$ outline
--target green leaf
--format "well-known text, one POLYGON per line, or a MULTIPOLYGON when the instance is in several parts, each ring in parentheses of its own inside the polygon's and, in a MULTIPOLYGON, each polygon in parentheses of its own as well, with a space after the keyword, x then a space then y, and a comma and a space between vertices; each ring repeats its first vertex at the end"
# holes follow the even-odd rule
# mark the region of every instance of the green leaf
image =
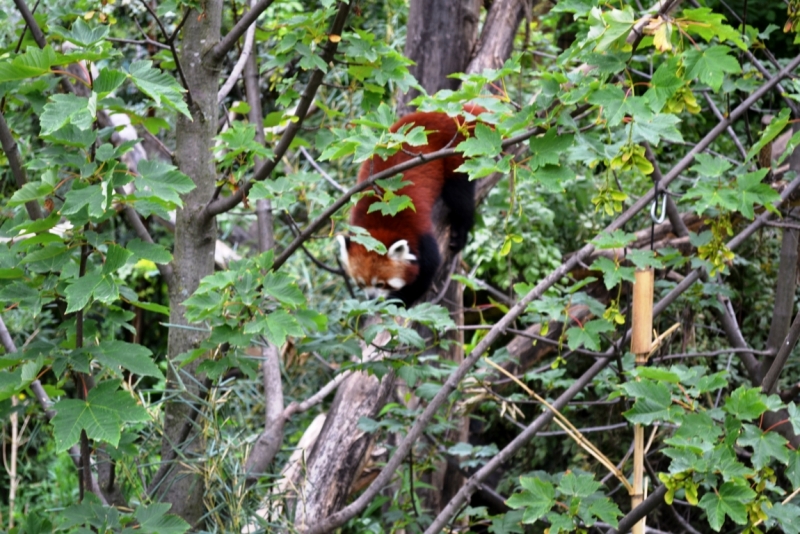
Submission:
POLYGON ((635 278, 634 275, 635 269, 632 267, 625 267, 606 257, 601 256, 596 259, 590 267, 593 270, 600 270, 603 274, 604 282, 607 289, 611 289, 623 281, 633 282, 635 278))
POLYGON ((111 183, 100 183, 81 187, 76 183, 73 187, 65 196, 65 201, 62 207, 61 213, 65 216, 76 215, 86 206, 89 216, 96 219, 101 218, 110 207, 111 197, 109 193, 111 183))
POLYGON ((133 306, 149 311, 151 311, 169 317, 170 311, 168 307, 154 303, 138 301, 129 301, 133 306))
POLYGON ((524 534, 525 530, 521 524, 523 516, 523 510, 514 510, 491 518, 492 522, 488 529, 489 534, 524 534))
POLYGON ((655 253, 650 250, 645 250, 635 249, 633 250, 629 250, 625 258, 633 263, 636 268, 641 269, 653 268, 658 269, 664 268, 664 261, 659 257, 655 257, 655 253))
POLYGON ((729 55, 730 48, 723 45, 717 45, 704 49, 697 49, 689 46, 684 53, 684 60, 687 71, 685 77, 690 80, 697 78, 702 82, 708 84, 715 92, 719 90, 726 74, 736 74, 741 72, 740 66, 735 57, 729 55))
POLYGON ((573 351, 583 345, 589 350, 597 351, 600 347, 600 333, 608 332, 614 330, 613 326, 610 322, 603 319, 597 319, 588 322, 581 327, 573 327, 567 330, 568 347, 573 351))
POLYGON ((526 524, 530 524, 535 522, 547 513, 555 504, 555 489, 551 483, 536 478, 521 477, 520 482, 524 489, 521 493, 514 493, 505 503, 510 507, 516 509, 523 508, 524 512, 522 522, 526 524))
POLYGON ((405 209, 409 209, 416 211, 410 197, 406 195, 396 195, 390 191, 386 191, 382 201, 378 201, 371 203, 366 213, 371 213, 378 211, 385 216, 393 216, 405 209))
POLYGON ((500 153, 501 149, 501 138, 500 133, 482 123, 478 123, 475 128, 473 136, 467 139, 458 145, 455 150, 463 153, 464 157, 483 156, 493 156, 500 153))
POLYGON ((303 331, 296 319, 283 310, 277 310, 266 317, 267 331, 264 333, 270 342, 279 347, 284 344, 288 336, 303 336, 303 331))
POLYGON ((126 248, 134 255, 139 258, 151 261, 157 264, 166 264, 172 261, 173 258, 171 253, 163 246, 153 243, 146 242, 138 238, 136 238, 128 243, 126 248))
POLYGON ((188 118, 192 118, 187 106, 183 99, 184 90, 173 77, 166 73, 152 67, 152 61, 141 60, 131 63, 129 71, 133 82, 143 93, 152 99, 156 107, 167 106, 179 112, 188 118))
POLYGON ((4 401, 26 389, 34 380, 38 379, 38 375, 44 364, 42 357, 19 365, 13 370, 7 368, 0 370, 0 401, 4 401))
POLYGON ((608 498, 604 497, 594 500, 589 506, 588 511, 594 516, 616 528, 618 527, 618 518, 623 514, 615 502, 608 498))
POLYGON ((72 94, 57 94, 50 96, 48 104, 44 105, 44 110, 40 117, 41 135, 50 134, 70 123, 82 131, 91 128, 96 115, 97 96, 94 92, 89 99, 72 94))
POLYGON ((586 474, 578 476, 571 472, 564 475, 561 480, 558 489, 562 494, 577 497, 588 497, 600 489, 601 484, 594 480, 593 476, 586 474))
POLYGON ((262 288, 262 292, 273 297, 282 303, 292 306, 298 306, 305 303, 305 298, 302 292, 299 288, 295 279, 283 273, 269 273, 264 279, 262 288))
POLYGON ((719 531, 724 521, 726 515, 738 524, 743 525, 747 523, 747 513, 745 505, 756 497, 756 493, 745 484, 738 484, 726 481, 719 489, 718 493, 707 492, 699 502, 698 506, 704 509, 707 513, 709 524, 715 531, 719 531))
POLYGON ((150 420, 147 412, 135 402, 129 393, 119 390, 119 379, 100 383, 88 393, 86 401, 74 399, 63 399, 52 406, 57 415, 50 421, 53 425, 57 452, 62 452, 79 441, 81 430, 85 430, 90 439, 106 442, 115 447, 118 446, 123 422, 142 422, 150 420))
POLYGON ((167 511, 171 508, 171 504, 167 503, 155 503, 148 506, 144 505, 139 506, 134 513, 134 515, 139 523, 139 528, 143 533, 150 534, 182 534, 186 532, 190 529, 190 525, 181 518, 175 515, 167 514, 167 511))
POLYGON ((682 14, 683 26, 687 32, 696 34, 703 38, 706 42, 711 42, 715 36, 721 41, 729 40, 745 51, 747 47, 741 38, 742 36, 737 29, 723 23, 725 16, 720 14, 714 13, 711 8, 702 7, 695 9, 684 9, 682 14))
POLYGON ((686 83, 676 75, 680 59, 677 57, 673 57, 660 65, 653 75, 649 88, 644 97, 650 104, 651 109, 657 113, 663 109, 667 101, 686 83))
POLYGON ((636 375, 642 378, 646 378, 650 380, 667 382, 672 384, 676 384, 680 383, 680 376, 676 373, 667 370, 662 368, 652 367, 644 367, 636 369, 636 375))
POLYGON ((149 349, 141 345, 129 343, 117 340, 112 340, 103 342, 92 351, 94 358, 108 367, 114 368, 121 367, 135 374, 143 376, 151 376, 163 379, 163 375, 157 366, 153 361, 153 354, 149 349))
POLYGON ((590 28, 586 39, 597 41, 594 50, 598 52, 606 50, 613 46, 616 41, 623 41, 631 31, 635 22, 636 18, 635 14, 631 6, 625 6, 624 10, 613 9, 604 12, 598 7, 592 8, 589 20, 590 22, 590 28))
POLYGON ((550 128, 542 137, 532 137, 529 142, 531 150, 534 154, 529 163, 532 171, 546 165, 558 165, 561 156, 572 146, 574 138, 573 134, 563 134, 559 135, 556 128, 550 128))
POLYGON ((780 502, 773 504, 772 507, 763 507, 770 519, 775 522, 774 526, 778 526, 786 534, 800 534, 800 507, 791 503, 784 504, 780 502))
POLYGON ((780 194, 768 185, 761 182, 769 169, 760 169, 760 170, 742 175, 737 178, 734 192, 737 198, 738 204, 737 209, 747 218, 751 220, 754 218, 754 206, 759 203, 771 211, 778 213, 773 205, 780 200, 780 194))
POLYGON ((670 420, 669 410, 672 404, 672 396, 669 388, 664 384, 647 380, 625 383, 621 387, 628 395, 636 399, 634 406, 623 414, 631 423, 649 425, 656 421, 670 420))
POLYGON ((571 180, 575 178, 575 171, 565 165, 545 165, 532 174, 532 178, 534 182, 539 182, 545 189, 549 193, 560 193, 564 191, 564 186, 571 180))
POLYGON ((788 441, 782 436, 773 431, 765 432, 753 425, 745 424, 744 431, 737 441, 741 446, 748 446, 753 448, 752 462, 754 467, 759 470, 774 460, 788 465, 789 461, 789 451, 787 447, 788 441))
POLYGON ((65 289, 66 299, 68 304, 66 313, 71 313, 84 309, 89 302, 93 291, 102 282, 102 275, 99 273, 92 273, 76 279, 65 289))
POLYGON ((114 91, 128 78, 127 74, 121 71, 104 68, 102 68, 98 76, 94 81, 93 87, 93 91, 97 93, 99 97, 103 97, 114 91))
POLYGON ((786 476, 792 485, 793 490, 800 488, 800 451, 794 450, 789 452, 789 463, 788 468, 786 471, 786 476))
POLYGON ((54 187, 48 183, 36 181, 38 182, 28 182, 14 193, 8 203, 10 207, 18 206, 30 201, 37 201, 53 193, 54 191, 54 187))
POLYGON ((790 112, 789 108, 783 108, 780 113, 779 116, 774 118, 767 126, 762 134, 761 138, 753 146, 748 152, 745 161, 749 161, 754 156, 760 152, 762 148, 772 141, 781 134, 781 133, 789 123, 790 118, 790 112))
POLYGON ((36 47, 28 47, 24 54, 17 54, 13 56, 13 60, 0 62, 0 80, 7 81, 13 81, 50 74, 51 67, 60 63, 63 61, 63 56, 55 52, 49 44, 43 50, 36 47))
POLYGON ((701 153, 694 156, 697 163, 691 167, 692 171, 696 172, 699 176, 711 178, 718 178, 723 176, 733 165, 724 158, 703 153, 701 153))
POLYGON ((662 139, 672 143, 683 143, 684 141, 680 132, 676 127, 681 121, 677 116, 670 114, 658 114, 647 120, 634 120, 632 127, 633 139, 635 143, 645 141, 657 146, 662 139))
POLYGON ((733 391, 723 407, 724 411, 744 421, 752 420, 760 416, 767 411, 766 396, 762 394, 761 388, 757 387, 753 388, 747 388, 742 386, 733 391))
POLYGON ((104 40, 109 32, 109 26, 103 25, 96 25, 93 29, 79 16, 73 24, 70 31, 58 26, 51 26, 50 31, 68 41, 80 47, 88 48, 104 40))
POLYGON ((128 259, 133 255, 133 253, 115 244, 111 244, 108 249, 102 271, 102 275, 110 275, 126 264, 128 259))
POLYGON ((165 202, 172 208, 182 207, 182 202, 180 196, 193 190, 195 186, 193 181, 174 166, 157 160, 141 160, 138 165, 139 175, 136 179, 137 190, 136 198, 154 198, 161 202, 165 202))
POLYGON ((590 242, 598 249, 605 249, 622 248, 628 245, 636 239, 635 235, 631 233, 627 233, 621 230, 616 230, 612 232, 603 232, 590 242))

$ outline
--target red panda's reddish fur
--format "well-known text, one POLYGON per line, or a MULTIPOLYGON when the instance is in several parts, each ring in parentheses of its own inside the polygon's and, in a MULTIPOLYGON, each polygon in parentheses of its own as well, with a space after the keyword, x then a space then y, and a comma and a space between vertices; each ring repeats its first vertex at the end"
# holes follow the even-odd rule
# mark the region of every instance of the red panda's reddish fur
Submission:
MULTIPOLYGON (((469 227, 459 230, 466 233, 471 226, 474 203, 472 196, 474 188, 464 174, 454 172, 465 162, 460 153, 449 157, 432 161, 406 171, 403 176, 410 184, 395 193, 411 197, 415 209, 405 209, 393 216, 384 216, 378 211, 368 213, 370 205, 379 200, 379 195, 361 197, 351 212, 351 224, 368 230, 371 236, 385 245, 387 249, 400 240, 406 240, 411 254, 417 257, 417 261, 407 262, 392 261, 389 257, 369 251, 360 244, 348 242, 343 257, 349 274, 363 286, 372 286, 375 281, 384 288, 391 289, 388 283, 391 279, 402 278, 406 285, 413 283, 423 269, 430 269, 432 260, 438 269, 438 249, 431 251, 429 242, 433 234, 432 212, 448 181, 459 180, 458 185, 451 186, 470 190, 469 199, 458 203, 469 202, 469 227), (421 254, 435 257, 419 258, 421 254)), ((359 183, 382 171, 414 158, 413 154, 430 154, 446 147, 454 148, 466 138, 459 130, 465 129, 471 133, 475 125, 474 121, 465 125, 466 120, 463 116, 450 117, 443 113, 416 112, 402 118, 390 128, 394 132, 406 124, 423 127, 427 133, 427 145, 414 147, 408 146, 385 160, 378 157, 363 163, 358 178, 359 183)), ((409 305, 421 295, 420 288, 415 288, 410 296, 396 295, 409 305)), ((474 117, 486 110, 475 105, 468 105, 463 108, 474 117)), ((457 248, 461 249, 467 240, 465 235, 460 237, 463 241, 457 248)), ((460 209, 455 203, 450 203, 449 209, 460 209)), ((434 273, 424 273, 429 279, 434 273)))

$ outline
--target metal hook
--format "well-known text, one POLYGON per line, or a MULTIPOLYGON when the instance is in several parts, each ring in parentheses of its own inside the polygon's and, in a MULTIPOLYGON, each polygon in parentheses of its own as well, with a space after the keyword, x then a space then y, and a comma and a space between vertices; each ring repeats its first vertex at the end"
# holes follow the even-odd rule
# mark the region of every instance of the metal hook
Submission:
POLYGON ((666 192, 658 192, 656 196, 654 197, 650 212, 652 221, 657 224, 661 224, 665 220, 666 214, 666 206, 667 196, 666 192), (660 215, 657 215, 658 197, 661 196, 661 206, 660 215))

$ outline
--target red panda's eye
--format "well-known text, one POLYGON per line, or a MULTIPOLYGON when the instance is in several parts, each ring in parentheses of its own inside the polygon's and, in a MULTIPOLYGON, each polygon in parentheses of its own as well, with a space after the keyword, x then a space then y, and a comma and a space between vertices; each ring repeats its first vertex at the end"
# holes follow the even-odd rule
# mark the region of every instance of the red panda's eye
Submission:
POLYGON ((375 284, 376 289, 377 288, 380 289, 384 289, 385 287, 385 283, 381 281, 380 281, 375 284))

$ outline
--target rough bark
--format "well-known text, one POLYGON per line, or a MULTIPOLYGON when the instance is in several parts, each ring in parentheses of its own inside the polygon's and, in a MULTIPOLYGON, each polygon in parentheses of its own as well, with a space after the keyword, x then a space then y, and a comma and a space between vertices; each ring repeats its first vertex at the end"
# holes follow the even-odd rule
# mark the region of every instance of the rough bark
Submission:
POLYGON ((479 73, 486 69, 496 69, 502 66, 510 55, 513 48, 514 38, 527 8, 527 0, 495 0, 486 18, 479 41, 476 47, 474 57, 471 61, 466 71, 469 74, 479 73))
MULTIPOLYGON (((429 95, 443 89, 456 90, 460 84, 459 80, 447 77, 456 72, 463 72, 470 59, 477 35, 480 5, 480 0, 410 0, 405 55, 416 63, 409 70, 429 95)), ((398 97, 398 115, 402 116, 413 110, 408 103, 420 93, 414 89, 398 97)))
MULTIPOLYGON (((325 518, 342 507, 357 476, 363 468, 373 443, 373 436, 360 429, 358 423, 362 417, 375 418, 384 405, 394 383, 394 374, 390 373, 379 379, 364 372, 356 372, 340 385, 319 436, 310 452, 304 479, 296 484, 302 488, 297 501, 295 516, 295 524, 301 532, 318 524, 325 518)), ((388 342, 389 336, 385 331, 375 339, 374 344, 379 346, 388 342)), ((365 360, 377 349, 365 347, 363 352, 365 360)))
MULTIPOLYGON (((767 348, 777 353, 788 334, 794 310, 794 301, 797 279, 798 241, 800 237, 800 231, 793 228, 784 228, 782 234, 782 242, 780 256, 780 263, 775 292, 775 301, 767 344, 767 348)), ((763 380, 774 361, 775 355, 764 356, 759 371, 759 382, 763 380)), ((800 148, 795 148, 790 159, 790 168, 796 171, 800 169, 800 148)), ((794 125, 794 131, 800 131, 800 125, 794 125)), ((798 216, 798 210, 794 209, 792 213, 798 216)))
MULTIPOLYGON (((191 119, 178 115, 175 160, 180 170, 194 181, 196 188, 183 198, 184 207, 177 212, 173 263, 175 282, 170 291, 170 324, 187 325, 183 303, 197 288, 201 279, 213 272, 216 235, 216 220, 201 217, 202 211, 214 193, 216 173, 211 149, 218 121, 217 93, 218 79, 216 70, 202 60, 209 46, 219 41, 223 3, 219 0, 207 0, 202 13, 190 14, 183 30, 184 36, 180 60, 185 70, 188 87, 192 97, 191 119)), ((180 516, 192 525, 198 524, 204 512, 203 497, 203 481, 198 472, 187 467, 193 456, 204 450, 202 437, 197 435, 193 424, 196 399, 204 395, 195 369, 203 360, 199 359, 177 371, 174 365, 170 367, 168 379, 170 388, 185 389, 183 393, 166 405, 161 459, 172 462, 157 489, 160 501, 172 503, 171 512, 180 516)), ((168 354, 171 359, 198 346, 207 335, 202 331, 174 326, 169 331, 168 354)))

